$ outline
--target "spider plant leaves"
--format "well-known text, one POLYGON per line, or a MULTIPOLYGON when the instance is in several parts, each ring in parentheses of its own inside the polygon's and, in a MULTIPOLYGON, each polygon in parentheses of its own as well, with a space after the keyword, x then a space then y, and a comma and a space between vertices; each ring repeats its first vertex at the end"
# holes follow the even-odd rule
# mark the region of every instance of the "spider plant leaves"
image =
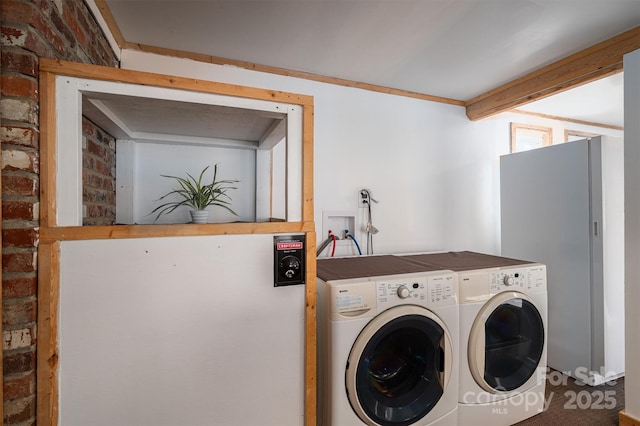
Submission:
POLYGON ((161 197, 155 201, 161 201, 176 195, 180 197, 181 201, 168 201, 158 206, 149 213, 149 215, 156 214, 155 221, 164 214, 168 214, 180 207, 187 206, 195 210, 203 210, 210 206, 220 206, 236 216, 238 214, 230 208, 232 199, 227 192, 238 188, 234 184, 240 182, 237 180, 217 180, 218 165, 215 163, 211 183, 203 183, 204 175, 210 166, 205 167, 199 174, 197 180, 192 174, 186 173, 187 178, 169 175, 160 175, 163 177, 173 179, 178 184, 179 188, 174 189, 161 197))

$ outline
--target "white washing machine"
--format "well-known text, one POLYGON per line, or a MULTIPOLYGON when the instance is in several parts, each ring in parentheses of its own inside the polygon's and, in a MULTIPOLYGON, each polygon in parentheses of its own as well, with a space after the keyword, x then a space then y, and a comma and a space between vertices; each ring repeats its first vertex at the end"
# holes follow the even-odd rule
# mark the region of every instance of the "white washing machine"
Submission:
POLYGON ((495 425, 510 425, 531 417, 544 409, 545 398, 547 307, 546 266, 541 264, 470 252, 445 253, 405 256, 406 260, 452 269, 458 273, 460 304, 460 346, 459 425, 466 426, 495 425))
POLYGON ((393 256, 361 256, 363 257, 317 259, 318 289, 318 426, 374 425, 457 425, 459 317, 457 298, 457 278, 455 273, 414 264, 393 256))

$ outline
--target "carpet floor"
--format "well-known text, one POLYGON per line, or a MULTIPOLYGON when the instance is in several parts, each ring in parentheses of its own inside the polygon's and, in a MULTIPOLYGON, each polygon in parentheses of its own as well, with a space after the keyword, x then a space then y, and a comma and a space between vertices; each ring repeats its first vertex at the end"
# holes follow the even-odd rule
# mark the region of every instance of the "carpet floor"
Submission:
POLYGON ((582 384, 575 379, 552 370, 547 374, 547 380, 545 392, 546 396, 545 410, 541 413, 524 421, 517 423, 518 426, 543 426, 554 425, 571 426, 575 425, 586 426, 594 425, 601 426, 618 425, 618 414, 624 407, 624 378, 620 378, 602 385, 593 387, 582 384))

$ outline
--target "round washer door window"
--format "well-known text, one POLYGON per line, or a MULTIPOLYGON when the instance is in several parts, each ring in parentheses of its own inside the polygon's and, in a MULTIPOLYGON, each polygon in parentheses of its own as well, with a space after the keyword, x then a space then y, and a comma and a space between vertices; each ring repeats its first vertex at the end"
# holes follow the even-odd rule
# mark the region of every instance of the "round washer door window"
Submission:
POLYGON ((470 370, 476 382, 486 391, 494 393, 513 391, 524 385, 536 371, 542 357, 545 333, 542 317, 531 299, 522 293, 514 292, 505 292, 497 295, 486 303, 478 314, 472 327, 469 339, 468 353, 470 370))
POLYGON ((438 402, 445 390, 450 377, 453 357, 451 339, 443 323, 434 313, 418 306, 406 305, 388 309, 373 319, 358 336, 349 356, 346 371, 346 384, 348 397, 352 407, 361 420, 370 425, 411 425, 428 414, 438 402))

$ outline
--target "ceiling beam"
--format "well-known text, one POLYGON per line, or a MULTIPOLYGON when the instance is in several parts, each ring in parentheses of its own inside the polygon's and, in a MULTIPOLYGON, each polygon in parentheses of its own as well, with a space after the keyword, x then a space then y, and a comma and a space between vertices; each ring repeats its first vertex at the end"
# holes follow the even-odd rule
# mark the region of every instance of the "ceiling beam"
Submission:
POLYGON ((467 116, 471 120, 479 120, 558 93, 566 90, 622 71, 623 55, 640 48, 640 26, 621 34, 519 78, 470 100, 465 103, 467 116))

